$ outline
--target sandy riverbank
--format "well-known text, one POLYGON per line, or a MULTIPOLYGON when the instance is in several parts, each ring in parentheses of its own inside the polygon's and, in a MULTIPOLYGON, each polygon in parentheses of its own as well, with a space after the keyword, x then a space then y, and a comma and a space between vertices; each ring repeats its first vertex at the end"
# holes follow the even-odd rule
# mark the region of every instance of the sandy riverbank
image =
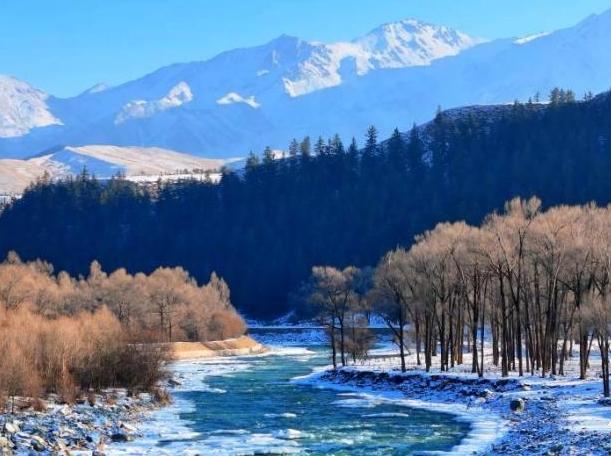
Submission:
POLYGON ((176 360, 202 359, 207 358, 237 356, 245 356, 265 353, 268 349, 263 345, 248 336, 242 336, 238 338, 227 339, 219 341, 199 342, 175 342, 170 344, 173 355, 176 360))

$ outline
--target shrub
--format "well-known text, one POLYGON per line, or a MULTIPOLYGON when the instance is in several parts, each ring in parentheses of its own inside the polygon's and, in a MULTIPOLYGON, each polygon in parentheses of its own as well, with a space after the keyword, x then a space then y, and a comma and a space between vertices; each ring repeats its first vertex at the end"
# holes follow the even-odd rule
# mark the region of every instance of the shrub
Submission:
POLYGON ((36 397, 43 392, 57 393, 62 401, 72 404, 82 391, 123 386, 135 389, 148 390, 165 376, 164 366, 168 359, 168 354, 163 348, 130 343, 126 332, 111 312, 103 308, 93 313, 83 313, 71 318, 48 319, 24 309, 3 312, 0 317, 0 395, 9 396, 21 395, 36 397))
POLYGON ((161 405, 167 405, 171 403, 171 396, 167 390, 163 388, 154 388, 152 392, 153 394, 153 398, 155 401, 161 405))

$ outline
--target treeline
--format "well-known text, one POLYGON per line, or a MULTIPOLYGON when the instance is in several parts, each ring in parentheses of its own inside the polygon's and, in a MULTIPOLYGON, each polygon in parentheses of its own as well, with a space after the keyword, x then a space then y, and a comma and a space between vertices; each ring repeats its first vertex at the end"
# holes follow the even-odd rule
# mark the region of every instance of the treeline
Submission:
POLYGON ((151 272, 161 265, 181 265, 201 281, 217 270, 231 286, 234 305, 255 317, 278 316, 294 307, 289 295, 309 276, 312 265, 323 264, 364 266, 375 263, 384 252, 400 244, 408 248, 415 236, 445 220, 479 224, 485 215, 513 197, 538 195, 547 204, 583 204, 593 200, 603 205, 611 202, 611 99, 607 94, 577 102, 571 91, 555 91, 550 104, 525 103, 491 109, 475 108, 439 113, 431 123, 380 142, 375 128, 370 128, 361 144, 339 138, 292 141, 286 159, 277 159, 269 148, 261 157, 250 156, 244 172, 226 171, 219 185, 201 182, 160 183, 148 191, 118 178, 103 184, 86 174, 58 183, 40 182, 30 188, 23 197, 6 208, 0 217, 0 254, 16 249, 26 260, 42 257, 74 275, 86 273, 92 260, 99 259, 107 268, 151 272))
POLYGON ((574 357, 579 358, 580 378, 586 378, 592 347, 598 346, 604 394, 609 397, 609 346, 611 334, 611 207, 581 206, 558 206, 542 212, 539 199, 514 199, 507 203, 504 212, 490 214, 481 226, 475 227, 462 222, 441 224, 417 237, 416 242, 409 250, 398 248, 387 253, 379 262, 368 291, 362 290, 362 280, 355 280, 354 269, 314 268, 312 275, 314 290, 311 302, 317 304, 318 314, 329 330, 333 347, 339 347, 344 365, 344 332, 350 333, 351 322, 373 311, 382 316, 396 337, 400 349, 401 367, 405 370, 405 348, 415 346, 418 364, 430 370, 435 356, 442 372, 463 363, 463 353, 471 353, 471 372, 484 376, 485 367, 485 340, 491 343, 492 365, 499 366, 503 377, 512 371, 522 375, 564 375, 566 361, 574 357), (578 344, 578 354, 574 353, 573 346, 578 344))
POLYGON ((124 386, 133 391, 152 389, 165 374, 164 367, 171 354, 165 345, 156 342, 215 340, 242 335, 246 326, 230 303, 229 287, 213 273, 206 285, 201 286, 181 268, 159 268, 149 275, 139 273, 131 276, 123 268, 107 275, 97 262, 92 263, 88 276, 75 278, 64 272, 54 274, 52 265, 42 261, 24 262, 12 251, 6 261, 0 264, 0 384, 0 396, 26 395, 35 397, 46 392, 60 393, 66 400, 72 400, 80 392, 112 386, 124 386))

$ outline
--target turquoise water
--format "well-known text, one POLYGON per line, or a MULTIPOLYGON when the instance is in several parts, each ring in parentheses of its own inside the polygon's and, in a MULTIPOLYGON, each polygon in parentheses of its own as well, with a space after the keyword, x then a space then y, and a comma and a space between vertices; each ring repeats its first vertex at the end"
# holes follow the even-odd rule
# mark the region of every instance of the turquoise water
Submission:
POLYGON ((366 395, 332 390, 292 382, 293 378, 308 374, 316 367, 328 364, 326 353, 320 348, 309 348, 314 353, 296 350, 268 356, 210 360, 195 364, 183 364, 182 378, 189 380, 175 395, 178 404, 191 404, 186 410, 177 413, 193 433, 186 438, 167 439, 157 445, 173 454, 231 455, 252 454, 367 455, 404 455, 421 454, 431 451, 449 451, 463 439, 470 430, 470 424, 458 420, 452 415, 410 408, 366 395), (188 453, 179 453, 181 448, 189 448, 188 453))

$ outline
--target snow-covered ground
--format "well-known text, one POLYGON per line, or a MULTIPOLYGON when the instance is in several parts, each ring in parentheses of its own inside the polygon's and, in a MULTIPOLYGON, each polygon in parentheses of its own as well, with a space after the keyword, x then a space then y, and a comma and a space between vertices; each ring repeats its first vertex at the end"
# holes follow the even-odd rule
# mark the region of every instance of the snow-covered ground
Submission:
POLYGON ((371 351, 369 359, 334 373, 319 371, 300 381, 314 382, 325 387, 337 385, 380 394, 398 394, 414 405, 427 406, 440 411, 449 409, 472 419, 476 429, 482 426, 477 421, 483 417, 494 417, 497 428, 484 424, 482 433, 477 429, 475 440, 488 445, 488 449, 483 454, 512 454, 611 455, 611 402, 603 399, 597 347, 593 347, 587 379, 579 380, 578 346, 574 346, 575 356, 565 362, 565 375, 542 378, 536 372, 533 377, 528 372, 521 378, 513 371, 508 378, 501 377, 500 370, 492 365, 491 350, 487 346, 485 353, 486 368, 483 380, 471 373, 471 354, 465 354, 462 365, 457 365, 448 372, 441 372, 435 365, 428 374, 416 364, 416 356, 414 352, 407 356, 408 373, 400 373, 400 360, 393 345, 371 351), (513 412, 510 407, 511 401, 523 401, 523 412, 513 412))

